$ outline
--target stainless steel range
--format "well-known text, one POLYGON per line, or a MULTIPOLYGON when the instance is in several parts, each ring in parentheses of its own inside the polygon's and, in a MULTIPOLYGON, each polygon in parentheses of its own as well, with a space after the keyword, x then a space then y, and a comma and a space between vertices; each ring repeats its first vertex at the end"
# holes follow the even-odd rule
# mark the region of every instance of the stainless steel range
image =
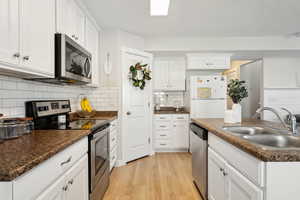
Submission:
POLYGON ((89 182, 90 200, 101 200, 103 197, 108 187, 109 183, 109 122, 106 120, 91 120, 83 119, 72 121, 70 121, 68 115, 71 110, 70 103, 68 100, 50 100, 48 101, 34 101, 26 102, 26 113, 27 117, 32 117, 35 125, 35 129, 44 130, 91 130, 91 132, 88 137, 89 137, 89 182))

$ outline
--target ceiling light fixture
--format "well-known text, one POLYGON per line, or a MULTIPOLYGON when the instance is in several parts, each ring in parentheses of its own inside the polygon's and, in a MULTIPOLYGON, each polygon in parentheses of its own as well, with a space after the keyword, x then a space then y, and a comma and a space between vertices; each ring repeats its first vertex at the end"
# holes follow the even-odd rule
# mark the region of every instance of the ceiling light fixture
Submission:
POLYGON ((169 7, 170 1, 171 0, 149 0, 151 1, 150 6, 151 12, 150 10, 151 16, 167 16, 168 14, 169 7))

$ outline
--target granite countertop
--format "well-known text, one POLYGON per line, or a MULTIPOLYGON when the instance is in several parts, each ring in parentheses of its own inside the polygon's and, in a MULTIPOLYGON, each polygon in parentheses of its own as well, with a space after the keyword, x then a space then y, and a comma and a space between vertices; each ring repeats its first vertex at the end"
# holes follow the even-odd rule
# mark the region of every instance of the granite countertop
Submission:
POLYGON ((157 111, 158 110, 154 111, 154 114, 189 114, 189 112, 187 111, 183 111, 169 110, 161 110, 157 111))
POLYGON ((266 149, 260 146, 243 139, 237 136, 231 134, 222 129, 225 126, 250 126, 267 127, 271 127, 276 128, 281 127, 276 123, 259 120, 249 119, 245 120, 240 124, 225 124, 223 119, 192 119, 192 123, 193 122, 206 129, 213 134, 221 138, 229 143, 246 152, 252 155, 258 159, 267 162, 300 162, 300 149, 282 150, 273 148, 271 149, 266 149))
POLYGON ((17 177, 23 174, 44 161, 50 158, 59 152, 78 141, 82 138, 88 135, 91 132, 88 130, 37 130, 28 135, 25 135, 17 139, 7 140, 0 142, 0 181, 12 181, 17 177))
MULTIPOLYGON (((82 138, 90 134, 91 130, 34 130, 31 134, 23 136, 19 138, 10 140, 0 141, 0 181, 11 181, 58 153, 78 141, 82 138)), ((117 117, 118 111, 97 111, 97 113, 94 117, 88 118, 82 118, 85 119, 94 119, 112 121, 118 118, 117 117)), ((71 120, 81 119, 75 112, 69 115, 71 120)))

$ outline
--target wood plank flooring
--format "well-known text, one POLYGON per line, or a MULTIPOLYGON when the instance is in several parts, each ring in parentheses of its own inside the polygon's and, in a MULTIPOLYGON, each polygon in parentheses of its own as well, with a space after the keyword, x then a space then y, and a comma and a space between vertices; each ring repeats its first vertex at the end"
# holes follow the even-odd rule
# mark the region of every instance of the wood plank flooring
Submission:
POLYGON ((143 158, 132 162, 125 166, 114 169, 111 175, 109 188, 105 195, 104 200, 202 200, 192 180, 191 161, 191 155, 188 153, 159 153, 152 156, 143 158))

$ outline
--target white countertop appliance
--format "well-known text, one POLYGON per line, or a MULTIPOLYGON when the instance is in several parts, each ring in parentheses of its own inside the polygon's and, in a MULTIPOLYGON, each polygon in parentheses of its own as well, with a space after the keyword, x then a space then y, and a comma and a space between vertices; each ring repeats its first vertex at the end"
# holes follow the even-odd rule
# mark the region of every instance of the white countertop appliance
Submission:
POLYGON ((190 114, 191 118, 223 118, 226 107, 226 98, 227 82, 225 76, 217 75, 213 75, 211 76, 192 76, 190 82, 190 100, 191 112, 190 114))

